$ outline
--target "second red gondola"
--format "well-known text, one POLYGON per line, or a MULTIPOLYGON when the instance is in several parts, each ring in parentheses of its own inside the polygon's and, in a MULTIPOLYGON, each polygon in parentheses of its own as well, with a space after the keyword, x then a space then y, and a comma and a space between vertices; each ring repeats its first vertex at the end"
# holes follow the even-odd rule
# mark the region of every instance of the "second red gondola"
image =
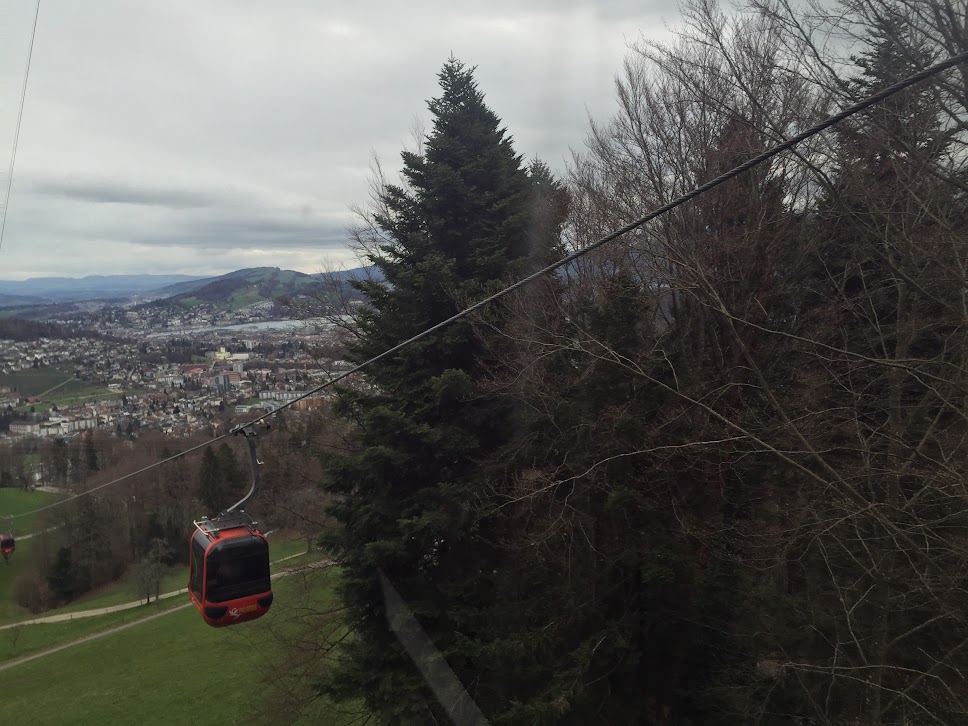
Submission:
POLYGON ((15 551, 15 539, 12 534, 7 533, 7 534, 0 535, 0 552, 5 560, 8 560, 15 551))

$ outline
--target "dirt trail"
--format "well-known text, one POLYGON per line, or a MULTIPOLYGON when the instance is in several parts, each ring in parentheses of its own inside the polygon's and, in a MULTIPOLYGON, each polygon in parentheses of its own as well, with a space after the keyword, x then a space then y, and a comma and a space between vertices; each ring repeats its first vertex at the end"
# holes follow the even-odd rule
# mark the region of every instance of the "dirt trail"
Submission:
MULTIPOLYGON (((145 599, 106 607, 40 617, 0 626, 0 631, 22 626, 62 622, 98 616, 137 608, 150 603, 145 599)), ((168 599, 179 595, 187 594, 187 587, 161 594, 153 601, 168 599)), ((274 565, 302 555, 298 554, 275 561, 274 565)), ((284 571, 272 576, 274 577, 289 571, 284 571)))
MULTIPOLYGON (((0 672, 96 639, 109 636, 132 627, 166 616, 192 606, 190 602, 166 610, 162 612, 102 631, 29 655, 0 664, 0 672)), ((272 574, 272 580, 308 570, 327 567, 333 564, 330 560, 323 560, 300 567, 296 567, 272 574)), ((168 595, 173 595, 183 591, 177 591, 168 595)))

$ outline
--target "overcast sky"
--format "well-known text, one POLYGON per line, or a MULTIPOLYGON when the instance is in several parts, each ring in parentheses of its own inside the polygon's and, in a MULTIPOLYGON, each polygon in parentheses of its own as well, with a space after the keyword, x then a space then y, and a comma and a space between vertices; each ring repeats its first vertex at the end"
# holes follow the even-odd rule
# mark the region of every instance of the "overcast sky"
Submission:
MULTIPOLYGON (((450 53, 478 69, 476 76, 489 105, 505 122, 521 155, 542 157, 560 171, 571 148, 581 147, 589 115, 605 119, 614 109, 613 80, 632 40, 665 38, 678 13, 672 0, 492 0, 488 2, 368 0, 288 0, 278 3, 248 0, 42 0, 0 262, 0 279, 142 273, 217 274, 244 267, 271 266, 315 272, 328 265, 353 262, 346 243, 351 204, 366 201, 369 158, 375 153, 395 173, 415 118, 427 121, 426 100, 438 94, 436 74, 450 53)), ((35 0, 0 0, 0 195, 4 190, 35 0)))

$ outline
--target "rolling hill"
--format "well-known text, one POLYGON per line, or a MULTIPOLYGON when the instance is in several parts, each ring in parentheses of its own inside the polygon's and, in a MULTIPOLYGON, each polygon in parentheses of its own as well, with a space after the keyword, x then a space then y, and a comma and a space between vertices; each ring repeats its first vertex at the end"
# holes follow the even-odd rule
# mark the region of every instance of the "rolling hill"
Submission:
POLYGON ((192 307, 203 304, 213 304, 233 311, 251 304, 312 293, 322 288, 326 278, 343 283, 365 276, 364 268, 314 275, 272 267, 259 267, 239 270, 217 277, 174 284, 154 292, 160 298, 146 304, 146 307, 160 307, 175 304, 184 307, 192 307))

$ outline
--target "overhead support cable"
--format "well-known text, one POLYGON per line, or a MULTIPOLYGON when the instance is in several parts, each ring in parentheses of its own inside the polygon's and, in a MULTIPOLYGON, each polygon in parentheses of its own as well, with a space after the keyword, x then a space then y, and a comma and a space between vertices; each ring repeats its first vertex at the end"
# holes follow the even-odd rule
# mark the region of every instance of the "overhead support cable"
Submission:
POLYGON ((8 170, 7 183, 2 211, 2 217, 0 217, 0 250, 2 245, 12 184, 20 131, 25 101, 34 42, 39 14, 40 0, 37 0, 35 10, 22 86, 11 154, 8 170))

